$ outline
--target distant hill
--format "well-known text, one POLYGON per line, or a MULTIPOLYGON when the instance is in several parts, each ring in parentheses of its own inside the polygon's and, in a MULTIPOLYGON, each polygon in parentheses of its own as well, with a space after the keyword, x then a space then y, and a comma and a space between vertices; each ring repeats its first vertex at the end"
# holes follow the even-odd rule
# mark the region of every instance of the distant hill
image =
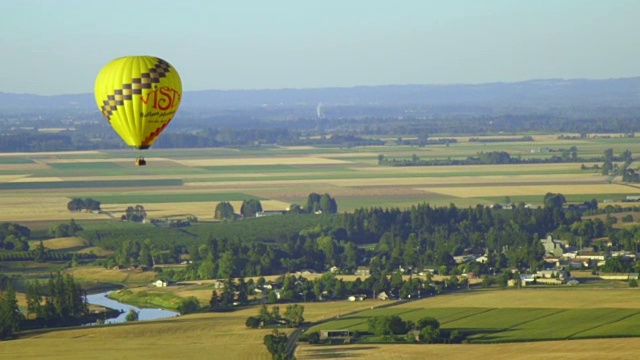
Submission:
MULTIPOLYGON (((532 109, 566 107, 640 107, 640 77, 599 80, 577 79, 557 79, 537 80, 509 83, 502 83, 439 85, 403 85, 363 86, 344 88, 285 89, 257 90, 218 90, 188 91, 183 94, 183 108, 191 110, 206 109, 230 109, 271 106, 284 107, 315 107, 320 103, 327 106, 386 107, 431 107, 462 106, 496 108, 528 108, 532 109)), ((0 109, 42 108, 51 109, 94 109, 95 105, 92 94, 81 94, 46 96, 5 93, 0 92, 0 109)))

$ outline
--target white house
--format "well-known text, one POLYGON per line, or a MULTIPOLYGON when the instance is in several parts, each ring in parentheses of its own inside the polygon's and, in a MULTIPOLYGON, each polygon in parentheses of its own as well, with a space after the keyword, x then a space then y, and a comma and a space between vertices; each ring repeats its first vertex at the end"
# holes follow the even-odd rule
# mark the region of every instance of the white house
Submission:
POLYGON ((167 287, 169 282, 161 280, 157 280, 151 284, 156 287, 167 287))

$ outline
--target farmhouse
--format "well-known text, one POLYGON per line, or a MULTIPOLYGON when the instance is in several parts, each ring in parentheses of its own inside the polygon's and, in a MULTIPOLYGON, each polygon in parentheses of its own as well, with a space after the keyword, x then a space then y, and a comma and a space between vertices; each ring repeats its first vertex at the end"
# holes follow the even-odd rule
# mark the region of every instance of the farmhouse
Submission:
POLYGON ((151 284, 156 287, 165 287, 169 286, 169 282, 167 281, 161 280, 157 280, 151 284))

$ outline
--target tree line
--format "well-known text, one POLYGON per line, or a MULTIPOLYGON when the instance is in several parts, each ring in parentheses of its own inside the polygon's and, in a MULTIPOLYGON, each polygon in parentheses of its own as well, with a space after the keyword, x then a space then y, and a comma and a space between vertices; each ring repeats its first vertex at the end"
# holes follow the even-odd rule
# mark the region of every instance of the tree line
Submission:
MULTIPOLYGON (((401 159, 389 158, 382 154, 378 155, 378 164, 389 166, 432 166, 455 165, 485 165, 508 164, 532 164, 555 163, 604 162, 602 169, 605 175, 614 170, 614 161, 624 161, 627 166, 631 164, 631 153, 628 149, 619 156, 614 156, 606 151, 603 157, 593 157, 587 158, 578 156, 577 148, 573 146, 568 149, 559 149, 560 155, 555 154, 548 157, 524 158, 519 156, 513 157, 507 152, 501 151, 478 152, 476 156, 469 156, 465 159, 421 159, 414 153, 410 159, 401 159)), ((588 169, 583 164, 581 168, 584 170, 588 169)), ((620 175, 624 175, 621 171, 620 175)))
POLYGON ((58 273, 50 275, 46 288, 37 280, 28 283, 26 291, 27 312, 25 317, 20 311, 13 285, 10 281, 0 281, 0 339, 10 338, 22 328, 50 327, 80 323, 88 312, 85 292, 71 275, 64 275, 58 273))

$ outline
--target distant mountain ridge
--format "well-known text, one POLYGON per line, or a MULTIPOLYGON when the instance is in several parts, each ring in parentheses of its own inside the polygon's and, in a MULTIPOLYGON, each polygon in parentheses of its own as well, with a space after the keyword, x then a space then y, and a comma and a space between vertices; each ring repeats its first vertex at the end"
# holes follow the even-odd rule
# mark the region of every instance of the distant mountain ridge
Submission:
MULTIPOLYGON (((242 90, 216 90, 186 91, 183 95, 182 108, 194 110, 202 108, 230 109, 248 107, 278 106, 283 107, 316 106, 320 103, 329 106, 417 106, 422 107, 457 106, 516 107, 522 108, 587 106, 592 107, 640 107, 640 77, 597 80, 585 79, 556 79, 534 80, 509 83, 461 84, 445 85, 395 85, 292 89, 242 90)), ((28 94, 0 93, 0 109, 42 108, 55 109, 95 109, 94 97, 91 93, 45 96, 28 94)))

